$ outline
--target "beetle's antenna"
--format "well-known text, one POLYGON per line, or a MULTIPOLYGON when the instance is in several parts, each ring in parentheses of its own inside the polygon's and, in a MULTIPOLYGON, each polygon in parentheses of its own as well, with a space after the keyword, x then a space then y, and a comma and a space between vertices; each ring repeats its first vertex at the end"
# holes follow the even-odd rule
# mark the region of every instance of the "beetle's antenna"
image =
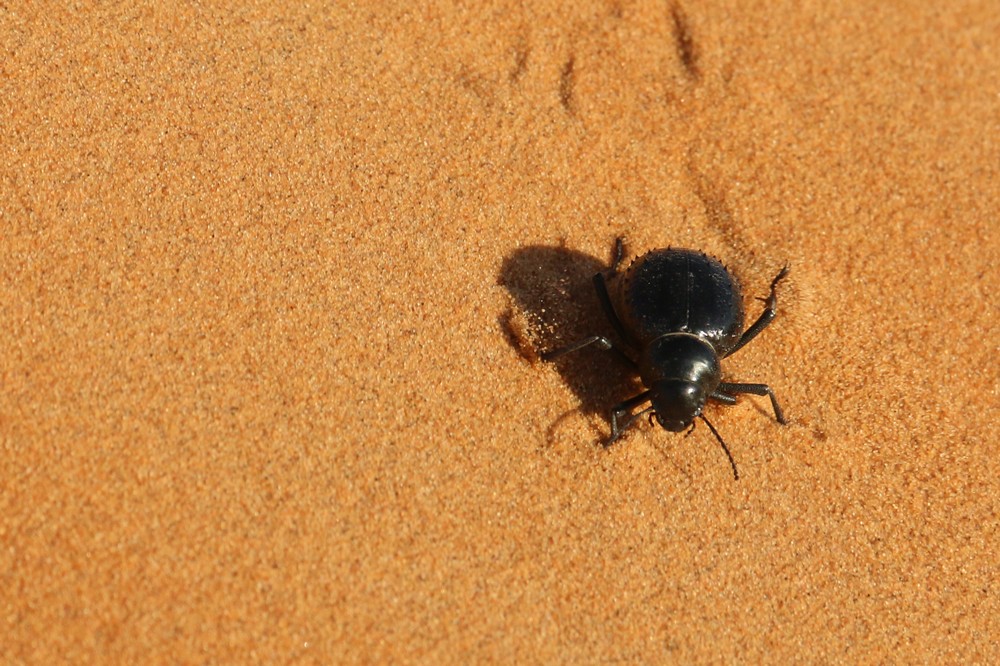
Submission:
POLYGON ((714 426, 702 415, 700 417, 706 424, 719 442, 727 456, 731 464, 735 480, 739 479, 736 463, 735 462, 728 447, 714 426))

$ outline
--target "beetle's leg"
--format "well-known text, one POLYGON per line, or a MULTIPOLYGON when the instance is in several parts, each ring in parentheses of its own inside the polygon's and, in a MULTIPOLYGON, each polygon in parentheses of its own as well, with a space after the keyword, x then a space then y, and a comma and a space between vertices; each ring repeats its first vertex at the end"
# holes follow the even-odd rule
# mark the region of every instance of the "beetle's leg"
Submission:
POLYGON ((644 410, 630 417, 620 429, 617 423, 619 419, 629 413, 637 406, 650 400, 651 392, 652 391, 648 390, 625 401, 614 407, 611 413, 611 438, 603 445, 609 446, 613 443, 639 418, 648 410, 644 410))
POLYGON ((615 247, 613 253, 611 266, 609 272, 611 276, 615 275, 624 255, 624 237, 618 237, 615 242, 615 247))
MULTIPOLYGON (((593 335, 572 344, 545 352, 540 354, 543 361, 549 361, 592 345, 596 345, 605 351, 611 351, 633 369, 637 363, 620 347, 616 345, 602 335, 593 335)), ((611 298, 608 294, 608 287, 605 282, 604 273, 599 273, 594 276, 594 289, 604 311, 604 315, 621 338, 630 349, 634 346, 611 302, 611 298)), ((608 275, 614 277, 618 271, 618 266, 621 262, 622 256, 625 251, 623 242, 621 238, 615 240, 615 249, 608 275)))
POLYGON ((736 397, 718 390, 717 390, 710 394, 709 398, 728 405, 733 405, 737 404, 737 399, 736 397))
POLYGON ((787 264, 775 277, 771 283, 769 296, 765 299, 760 299, 765 301, 765 309, 756 321, 743 333, 735 346, 728 352, 726 356, 730 356, 747 344, 753 339, 765 328, 769 325, 776 315, 776 307, 777 303, 776 292, 776 287, 779 281, 783 279, 787 274, 789 270, 787 264))
MULTIPOLYGON (((630 356, 604 336, 594 335, 567 346, 541 353, 540 357, 547 362, 571 352, 577 351, 592 344, 596 344, 601 350, 612 351, 628 365, 634 368, 638 367, 636 363, 630 356)), ((622 324, 615 311, 607 289, 605 274, 600 272, 593 276, 594 287, 606 317, 622 340, 630 349, 635 350, 635 345, 622 324)), ((609 278, 617 275, 617 268, 623 258, 623 238, 617 238, 611 266, 608 272, 609 278)))
POLYGON ((787 422, 781 409, 771 388, 767 384, 744 383, 730 383, 724 382, 719 384, 717 390, 712 393, 710 397, 728 404, 734 404, 735 400, 731 394, 736 393, 747 393, 769 397, 777 421, 782 424, 786 424, 787 422))
POLYGON ((626 330, 615 310, 607 286, 607 280, 616 276, 618 267, 622 260, 624 251, 623 238, 619 237, 616 241, 611 267, 607 273, 600 272, 594 275, 593 279, 594 287, 606 317, 625 344, 631 349, 635 350, 637 346, 633 338, 626 330))
POLYGON ((616 313, 608 292, 606 284, 604 273, 596 273, 593 279, 594 287, 606 317, 620 337, 628 347, 634 349, 635 345, 630 335, 628 334, 616 313))
POLYGON ((612 343, 608 338, 598 335, 594 335, 562 347, 540 353, 540 358, 545 361, 551 361, 569 353, 577 351, 593 344, 602 350, 613 352, 630 366, 635 367, 636 363, 623 351, 612 343))

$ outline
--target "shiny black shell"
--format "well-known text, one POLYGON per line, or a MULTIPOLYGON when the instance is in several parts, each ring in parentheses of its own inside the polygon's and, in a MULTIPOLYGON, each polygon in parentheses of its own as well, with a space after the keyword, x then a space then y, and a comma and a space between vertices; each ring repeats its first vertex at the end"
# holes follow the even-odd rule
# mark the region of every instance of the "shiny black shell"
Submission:
POLYGON ((627 341, 638 350, 664 334, 680 332, 690 333, 709 342, 721 359, 740 340, 744 319, 741 290, 737 281, 719 261, 701 252, 683 249, 662 249, 649 252, 635 259, 627 269, 615 276, 610 295, 616 312, 626 331, 634 339, 627 341))

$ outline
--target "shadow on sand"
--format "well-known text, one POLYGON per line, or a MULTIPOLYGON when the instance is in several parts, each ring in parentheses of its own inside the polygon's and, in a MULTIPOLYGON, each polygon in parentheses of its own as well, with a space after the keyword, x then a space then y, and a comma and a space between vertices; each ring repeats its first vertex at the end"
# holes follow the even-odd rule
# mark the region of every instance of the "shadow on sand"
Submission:
MULTIPOLYGON (((595 334, 602 334, 616 341, 614 330, 605 317, 593 287, 593 275, 608 268, 608 261, 562 247, 537 245, 519 249, 505 258, 497 280, 511 295, 511 306, 498 320, 514 348, 541 371, 546 364, 538 358, 542 352, 566 345, 595 334)), ((562 357, 552 363, 580 401, 580 409, 589 415, 597 414, 607 422, 612 407, 641 390, 633 371, 612 353, 590 347, 562 357)), ((608 433, 599 433, 597 437, 603 441, 608 433)), ((540 381, 538 390, 545 391, 545 385, 540 381)))

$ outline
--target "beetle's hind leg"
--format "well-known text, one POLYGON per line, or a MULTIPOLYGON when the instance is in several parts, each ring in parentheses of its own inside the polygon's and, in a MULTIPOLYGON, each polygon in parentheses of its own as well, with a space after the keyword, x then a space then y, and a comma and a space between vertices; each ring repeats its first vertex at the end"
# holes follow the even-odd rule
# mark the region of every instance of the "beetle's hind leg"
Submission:
POLYGON ((624 251, 623 238, 619 237, 616 242, 611 266, 607 273, 601 272, 594 275, 593 280, 594 287, 603 310, 607 319, 626 346, 633 350, 637 349, 636 344, 623 325, 613 305, 607 286, 607 280, 616 277, 618 267, 622 260, 624 251))
POLYGON ((730 356, 747 344, 769 325, 776 315, 776 308, 777 304, 776 289, 777 284, 788 274, 789 269, 786 264, 771 282, 769 295, 766 299, 762 299, 765 303, 765 309, 755 322, 743 333, 737 343, 725 356, 730 356))
POLYGON ((606 351, 611 351, 628 365, 632 367, 637 365, 623 350, 616 346, 606 337, 598 335, 594 335, 562 347, 540 353, 540 358, 545 361, 552 361, 562 356, 582 349, 591 345, 595 345, 600 349, 606 351))
MULTIPOLYGON (((593 281, 595 289, 605 315, 607 319, 621 339, 628 347, 634 349, 635 345, 618 316, 611 301, 606 282, 605 277, 603 273, 598 273, 594 275, 593 281)), ((632 365, 636 365, 633 361, 632 365)))
POLYGON ((615 275, 624 255, 624 237, 618 237, 616 239, 612 257, 612 261, 609 272, 612 276, 615 275))
MULTIPOLYGON (((606 280, 617 275, 617 269, 622 260, 624 251, 623 238, 619 237, 616 241, 611 265, 606 277, 605 272, 600 272, 594 275, 593 280, 594 288, 603 311, 607 319, 626 346, 631 350, 635 350, 635 344, 626 331, 614 308, 608 290, 606 280)), ((550 361, 572 352, 577 351, 593 344, 604 351, 611 351, 628 365, 633 368, 638 368, 635 360, 619 346, 614 344, 606 336, 594 335, 574 343, 552 350, 540 353, 540 357, 546 361, 550 361)))
POLYGON ((732 383, 722 382, 710 396, 713 399, 731 405, 736 404, 736 397, 731 394, 747 393, 756 395, 769 397, 777 421, 782 424, 787 424, 784 414, 777 401, 773 391, 767 384, 747 383, 732 383))

